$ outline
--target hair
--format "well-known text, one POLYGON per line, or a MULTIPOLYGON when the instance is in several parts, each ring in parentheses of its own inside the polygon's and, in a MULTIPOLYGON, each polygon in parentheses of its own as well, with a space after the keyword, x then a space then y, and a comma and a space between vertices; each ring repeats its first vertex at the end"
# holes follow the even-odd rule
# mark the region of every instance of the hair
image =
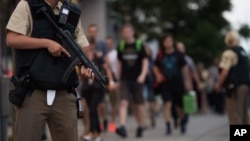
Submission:
POLYGON ((226 34, 225 39, 225 44, 229 47, 234 47, 238 45, 239 43, 239 36, 238 32, 234 31, 230 31, 226 34))
POLYGON ((133 30, 134 32, 134 27, 130 24, 124 24, 121 29, 122 29, 122 32, 125 28, 129 28, 133 30))
POLYGON ((160 45, 160 49, 163 50, 164 50, 165 46, 164 48, 164 41, 168 38, 172 38, 173 42, 173 47, 176 48, 175 38, 174 38, 173 34, 169 33, 168 33, 164 35, 161 40, 160 45))
POLYGON ((93 23, 89 25, 88 28, 89 29, 93 27, 98 28, 98 25, 97 24, 93 24, 93 23))

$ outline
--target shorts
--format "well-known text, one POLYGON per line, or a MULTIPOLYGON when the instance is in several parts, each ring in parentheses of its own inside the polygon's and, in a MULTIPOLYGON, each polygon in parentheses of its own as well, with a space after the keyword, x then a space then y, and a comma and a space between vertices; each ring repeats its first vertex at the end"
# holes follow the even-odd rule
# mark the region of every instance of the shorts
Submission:
POLYGON ((162 89, 161 95, 164 102, 164 103, 167 102, 171 102, 175 105, 182 108, 183 106, 183 97, 185 92, 184 87, 175 85, 165 85, 162 89))
POLYGON ((148 86, 149 85, 144 85, 143 91, 145 99, 150 103, 156 102, 155 101, 155 96, 153 90, 154 89, 148 86))
POLYGON ((120 92, 120 96, 121 100, 128 100, 134 102, 136 104, 142 104, 144 103, 143 90, 143 84, 135 83, 137 82, 122 81, 121 83, 120 92))

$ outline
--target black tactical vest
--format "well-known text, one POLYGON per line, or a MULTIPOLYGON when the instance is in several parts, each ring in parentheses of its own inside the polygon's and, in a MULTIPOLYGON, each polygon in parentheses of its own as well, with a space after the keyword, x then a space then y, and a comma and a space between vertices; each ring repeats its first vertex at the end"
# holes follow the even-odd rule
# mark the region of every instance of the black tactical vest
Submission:
MULTIPOLYGON (((76 86, 78 83, 77 75, 75 70, 73 70, 68 80, 63 82, 62 78, 66 70, 73 60, 73 58, 69 58, 64 55, 60 57, 55 58, 49 53, 47 49, 41 49, 27 50, 15 49, 16 57, 16 72, 20 77, 24 71, 28 71, 31 77, 33 85, 36 87, 47 89, 67 89, 72 86, 76 86)), ((61 28, 69 30, 72 35, 74 35, 80 16, 81 12, 79 8, 72 4, 67 4, 70 8, 69 16, 65 25, 61 25, 57 22, 59 16, 54 14, 54 13, 50 6, 43 0, 28 0, 33 21, 33 27, 31 37, 40 38, 44 38, 53 40, 61 44, 64 42, 57 36, 57 32, 49 21, 42 12, 38 13, 39 9, 45 6, 49 15, 56 21, 61 28)))
POLYGON ((237 65, 232 67, 229 71, 229 73, 225 82, 227 83, 225 84, 236 84, 234 85, 238 86, 242 84, 246 84, 249 85, 250 83, 250 78, 249 73, 250 71, 249 66, 249 62, 247 54, 245 50, 241 47, 240 47, 229 48, 237 54, 238 60, 238 61, 237 65))

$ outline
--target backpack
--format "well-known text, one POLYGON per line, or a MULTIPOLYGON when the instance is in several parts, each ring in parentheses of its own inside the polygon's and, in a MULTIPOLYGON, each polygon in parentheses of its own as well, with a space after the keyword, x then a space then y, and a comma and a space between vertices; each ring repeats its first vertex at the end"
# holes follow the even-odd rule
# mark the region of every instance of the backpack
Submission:
MULTIPOLYGON (((161 94, 163 87, 165 82, 167 82, 167 78, 163 75, 161 75, 165 78, 163 78, 163 82, 161 83, 156 82, 155 80, 154 84, 153 88, 154 86, 154 94, 156 95, 161 94)), ((157 55, 157 60, 162 61, 163 60, 163 56, 164 56, 163 52, 160 50, 157 55)), ((163 73, 162 70, 160 68, 160 73, 164 74, 163 73)))
MULTIPOLYGON (((139 52, 142 50, 142 44, 141 40, 136 40, 135 44, 136 48, 136 51, 139 52)), ((123 39, 121 42, 120 40, 119 47, 118 48, 120 52, 124 52, 126 43, 125 42, 123 39)))

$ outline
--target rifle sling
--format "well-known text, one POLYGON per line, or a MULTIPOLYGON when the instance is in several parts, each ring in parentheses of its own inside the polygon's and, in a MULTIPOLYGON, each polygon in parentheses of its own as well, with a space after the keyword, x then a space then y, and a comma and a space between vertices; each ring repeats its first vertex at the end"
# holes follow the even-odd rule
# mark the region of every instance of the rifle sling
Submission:
POLYGON ((76 64, 78 64, 80 62, 78 58, 76 56, 75 58, 71 63, 65 72, 62 78, 62 82, 65 83, 66 83, 70 75, 75 68, 76 64))

